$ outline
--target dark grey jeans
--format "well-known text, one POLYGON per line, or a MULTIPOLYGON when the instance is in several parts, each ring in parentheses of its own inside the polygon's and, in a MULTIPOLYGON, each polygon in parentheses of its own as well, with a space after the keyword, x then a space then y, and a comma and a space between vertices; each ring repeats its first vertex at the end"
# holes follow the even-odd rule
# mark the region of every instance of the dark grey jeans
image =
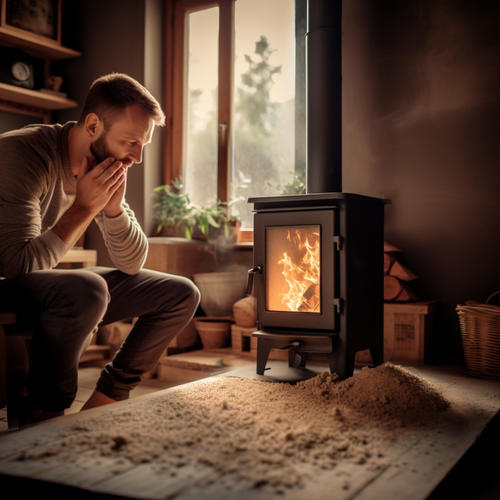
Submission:
POLYGON ((30 371, 28 385, 31 398, 43 409, 49 411, 60 411, 70 406, 74 400, 77 389, 78 365, 83 346, 87 338, 98 326, 120 320, 138 317, 137 321, 110 363, 103 369, 96 388, 107 396, 116 400, 127 399, 130 390, 140 382, 143 373, 153 368, 166 347, 192 318, 199 304, 200 294, 193 282, 186 278, 145 269, 134 275, 128 275, 115 269, 100 267, 82 269, 37 271, 16 278, 0 280, 0 293, 3 308, 17 311, 21 323, 34 327, 31 349, 30 371))

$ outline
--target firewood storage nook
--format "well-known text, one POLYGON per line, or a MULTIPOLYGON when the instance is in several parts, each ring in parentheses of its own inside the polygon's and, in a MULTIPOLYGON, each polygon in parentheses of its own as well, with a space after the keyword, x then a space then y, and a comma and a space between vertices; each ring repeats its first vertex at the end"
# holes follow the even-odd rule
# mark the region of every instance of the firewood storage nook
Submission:
POLYGON ((369 349, 375 366, 383 361, 383 238, 384 200, 360 195, 344 193, 313 193, 304 195, 252 198, 248 201, 254 204, 254 267, 249 270, 249 289, 254 285, 257 298, 258 330, 253 334, 257 339, 257 373, 262 375, 271 349, 284 349, 289 351, 289 365, 303 368, 310 354, 326 355, 331 373, 336 372, 343 378, 352 376, 356 351, 369 349))

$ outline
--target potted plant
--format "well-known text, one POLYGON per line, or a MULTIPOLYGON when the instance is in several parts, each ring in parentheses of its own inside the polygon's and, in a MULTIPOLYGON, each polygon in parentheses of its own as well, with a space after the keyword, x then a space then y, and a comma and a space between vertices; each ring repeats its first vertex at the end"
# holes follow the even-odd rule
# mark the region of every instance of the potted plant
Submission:
POLYGON ((156 197, 154 205, 154 212, 157 223, 156 232, 161 235, 170 236, 178 236, 182 235, 189 240, 196 238, 204 238, 213 243, 221 243, 230 244, 236 242, 240 225, 240 221, 234 216, 229 216, 227 204, 218 201, 206 207, 200 207, 192 204, 188 194, 183 192, 183 185, 177 177, 169 184, 157 186, 153 191, 156 197))
POLYGON ((224 204, 220 202, 212 206, 212 213, 213 217, 217 223, 217 225, 213 225, 209 228, 208 239, 211 243, 222 245, 232 245, 238 241, 238 235, 241 225, 241 221, 235 216, 228 214, 228 207, 224 204))
POLYGON ((207 207, 201 207, 193 206, 193 212, 195 223, 195 231, 194 236, 205 238, 208 238, 212 230, 220 228, 222 220, 222 211, 219 203, 215 203, 207 207))
POLYGON ((227 204, 218 201, 206 207, 200 207, 194 206, 192 214, 193 218, 192 222, 194 227, 194 231, 191 237, 206 238, 210 243, 225 246, 234 244, 237 240, 241 222, 236 216, 229 215, 227 204))
POLYGON ((170 184, 161 185, 154 188, 155 202, 153 205, 155 219, 157 223, 156 232, 161 235, 168 236, 179 236, 183 234, 189 239, 191 238, 194 221, 193 208, 188 194, 183 192, 183 186, 179 179, 175 178, 170 184))

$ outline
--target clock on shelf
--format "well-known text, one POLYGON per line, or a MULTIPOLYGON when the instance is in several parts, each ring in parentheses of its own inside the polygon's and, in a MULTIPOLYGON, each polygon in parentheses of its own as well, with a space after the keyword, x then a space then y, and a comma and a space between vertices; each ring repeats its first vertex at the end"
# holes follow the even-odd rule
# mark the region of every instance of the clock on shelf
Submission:
POLYGON ((17 61, 12 64, 11 69, 11 83, 15 85, 31 89, 35 88, 34 87, 34 77, 33 66, 27 62, 21 61, 17 61))

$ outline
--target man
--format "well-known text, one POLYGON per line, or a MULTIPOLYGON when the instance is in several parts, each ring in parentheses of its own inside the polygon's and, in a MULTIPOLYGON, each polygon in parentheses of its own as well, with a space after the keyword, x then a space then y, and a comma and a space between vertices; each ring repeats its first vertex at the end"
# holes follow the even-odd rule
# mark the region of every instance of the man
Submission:
POLYGON ((153 367, 167 345, 191 319, 199 303, 199 291, 189 279, 143 269, 148 247, 147 239, 125 199, 127 172, 134 163, 141 163, 143 147, 151 142, 155 125, 163 126, 165 117, 157 101, 143 86, 127 75, 116 73, 100 77, 91 84, 79 121, 52 125, 34 125, 0 135, 0 277, 1 308, 16 310, 20 321, 34 326, 28 384, 29 399, 22 417, 25 424, 60 415, 73 403, 77 389, 78 362, 85 342, 98 326, 128 318, 139 318, 112 360, 102 371, 95 390, 83 409, 126 399, 131 389, 140 382, 142 374, 153 367), (71 270, 53 269, 68 250, 75 245, 93 219, 102 233, 110 257, 116 269, 100 267, 71 270))

